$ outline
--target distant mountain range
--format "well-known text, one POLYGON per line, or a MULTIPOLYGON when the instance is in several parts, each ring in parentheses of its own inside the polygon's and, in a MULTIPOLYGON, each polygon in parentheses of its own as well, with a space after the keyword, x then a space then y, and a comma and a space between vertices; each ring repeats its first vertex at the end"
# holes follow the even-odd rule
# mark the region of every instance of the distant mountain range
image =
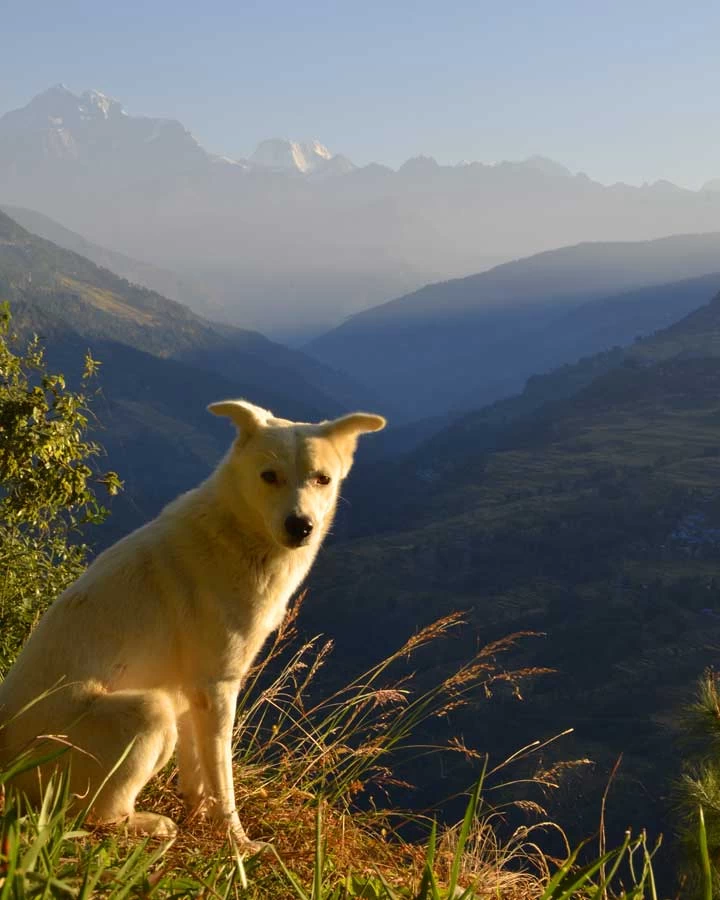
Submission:
POLYGON ((87 240, 175 274, 183 283, 203 285, 202 312, 295 340, 321 333, 350 315, 434 281, 477 273, 499 262, 582 241, 644 240, 676 233, 720 230, 720 193, 714 190, 687 191, 663 181, 638 188, 620 184, 606 187, 543 157, 489 165, 477 162, 445 167, 422 155, 408 161, 396 171, 378 164, 359 167, 317 141, 265 140, 248 159, 230 159, 204 151, 184 125, 175 120, 128 115, 119 103, 94 90, 77 95, 58 85, 0 118, 0 203, 33 209, 52 217, 87 240))
POLYGON ((364 312, 310 343, 306 349, 322 361, 346 372, 400 408, 405 421, 476 408, 519 391, 530 376, 648 334, 671 323, 702 304, 720 288, 720 233, 677 236, 644 242, 582 244, 540 254, 463 279, 438 283, 364 312))
MULTIPOLYGON (((92 166, 116 166, 139 156, 163 158, 166 164, 184 171, 206 164, 232 165, 248 170, 270 170, 306 175, 340 175, 353 171, 358 167, 345 156, 333 153, 317 139, 302 142, 285 138, 264 139, 249 157, 236 159, 206 152, 182 123, 172 119, 130 116, 120 102, 96 90, 88 90, 78 95, 58 83, 35 97, 23 108, 11 111, 0 117, 0 162, 18 171, 27 170, 41 162, 63 161, 92 166)), ((539 155, 513 165, 557 176, 571 176, 571 172, 559 163, 539 155)), ((407 166, 438 165, 430 157, 421 157, 408 161, 407 166)))

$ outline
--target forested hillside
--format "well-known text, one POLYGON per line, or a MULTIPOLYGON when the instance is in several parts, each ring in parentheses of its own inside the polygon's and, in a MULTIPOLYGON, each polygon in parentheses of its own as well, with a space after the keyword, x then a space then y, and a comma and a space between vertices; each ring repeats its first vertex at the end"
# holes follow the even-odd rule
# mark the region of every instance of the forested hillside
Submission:
MULTIPOLYGON (((524 394, 459 421, 401 460, 366 469, 349 498, 357 537, 322 558, 313 578, 307 626, 311 631, 329 622, 349 668, 390 645, 413 624, 417 627, 450 610, 466 610, 471 624, 464 648, 520 630, 540 631, 544 636, 525 644, 515 661, 557 668, 557 674, 537 680, 523 704, 508 698, 491 714, 454 716, 449 726, 472 745, 487 746, 489 733, 497 755, 567 728, 576 728, 575 737, 552 752, 594 759, 594 791, 584 782, 581 804, 572 794, 565 797, 565 813, 580 823, 578 833, 592 827, 609 771, 620 754, 625 754, 609 817, 619 829, 637 821, 666 831, 672 827, 668 791, 679 764, 672 724, 678 706, 687 699, 704 666, 716 661, 720 636, 720 296, 680 322, 650 338, 532 380, 524 394), (344 584, 340 608, 336 590, 344 584)), ((460 644, 446 657, 427 661, 441 668, 462 650, 460 644)))
POLYGON ((122 278, 150 289, 164 296, 189 306, 193 311, 202 313, 207 306, 206 295, 202 285, 187 277, 182 279, 173 272, 133 258, 90 241, 46 215, 23 207, 4 205, 1 209, 17 223, 31 233, 88 259, 100 267, 105 268, 122 278))

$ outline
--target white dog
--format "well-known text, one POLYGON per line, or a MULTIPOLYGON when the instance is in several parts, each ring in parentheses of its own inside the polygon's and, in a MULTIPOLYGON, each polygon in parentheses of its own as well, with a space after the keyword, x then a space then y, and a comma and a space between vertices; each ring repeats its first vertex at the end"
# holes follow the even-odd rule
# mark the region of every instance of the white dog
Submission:
MULTIPOLYGON (((161 815, 134 811, 136 797, 145 784, 170 758, 176 747, 182 793, 190 810, 204 808, 215 821, 226 823, 239 843, 249 843, 236 811, 232 772, 231 741, 237 695, 244 675, 269 634, 279 626, 291 597, 305 577, 333 518, 339 486, 350 469, 358 435, 385 427, 383 417, 358 412, 333 421, 311 424, 289 422, 249 403, 235 400, 211 404, 209 411, 233 420, 239 433, 229 453, 205 482, 168 505, 157 518, 103 552, 46 612, 0 688, 0 761, 6 764, 28 749, 39 758, 60 739, 74 748, 59 758, 63 765, 70 759, 70 790, 86 804, 94 797, 90 816, 95 822, 126 822, 134 831, 164 835, 175 834, 175 822, 161 815)), ((15 783, 36 802, 50 771, 59 764, 57 758, 18 775, 15 783)))

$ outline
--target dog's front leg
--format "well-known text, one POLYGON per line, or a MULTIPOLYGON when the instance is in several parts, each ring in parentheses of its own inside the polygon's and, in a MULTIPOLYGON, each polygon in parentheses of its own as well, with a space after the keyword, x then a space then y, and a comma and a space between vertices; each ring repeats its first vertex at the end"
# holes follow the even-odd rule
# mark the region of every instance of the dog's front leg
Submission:
POLYGON ((176 748, 177 763, 179 771, 180 792, 184 800, 187 812, 191 815, 205 814, 206 810, 204 804, 207 793, 207 777, 204 771, 203 762, 200 756, 196 734, 196 723, 192 714, 189 710, 180 716, 177 723, 178 731, 178 740, 176 748))
POLYGON ((206 787, 208 794, 210 816, 216 821, 227 825, 234 837, 241 843, 250 843, 240 822, 236 807, 232 767, 232 735, 239 684, 234 681, 210 682, 196 692, 191 705, 199 756, 207 781, 206 787))

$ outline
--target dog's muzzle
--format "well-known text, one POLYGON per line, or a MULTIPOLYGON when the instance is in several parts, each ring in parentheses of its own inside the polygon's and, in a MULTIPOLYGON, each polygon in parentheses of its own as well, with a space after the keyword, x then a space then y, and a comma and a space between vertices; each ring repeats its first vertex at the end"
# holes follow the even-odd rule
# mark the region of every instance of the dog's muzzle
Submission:
POLYGON ((286 532, 293 546, 299 546, 306 542, 310 536, 313 530, 313 524, 309 517, 292 514, 286 518, 284 525, 286 532))

